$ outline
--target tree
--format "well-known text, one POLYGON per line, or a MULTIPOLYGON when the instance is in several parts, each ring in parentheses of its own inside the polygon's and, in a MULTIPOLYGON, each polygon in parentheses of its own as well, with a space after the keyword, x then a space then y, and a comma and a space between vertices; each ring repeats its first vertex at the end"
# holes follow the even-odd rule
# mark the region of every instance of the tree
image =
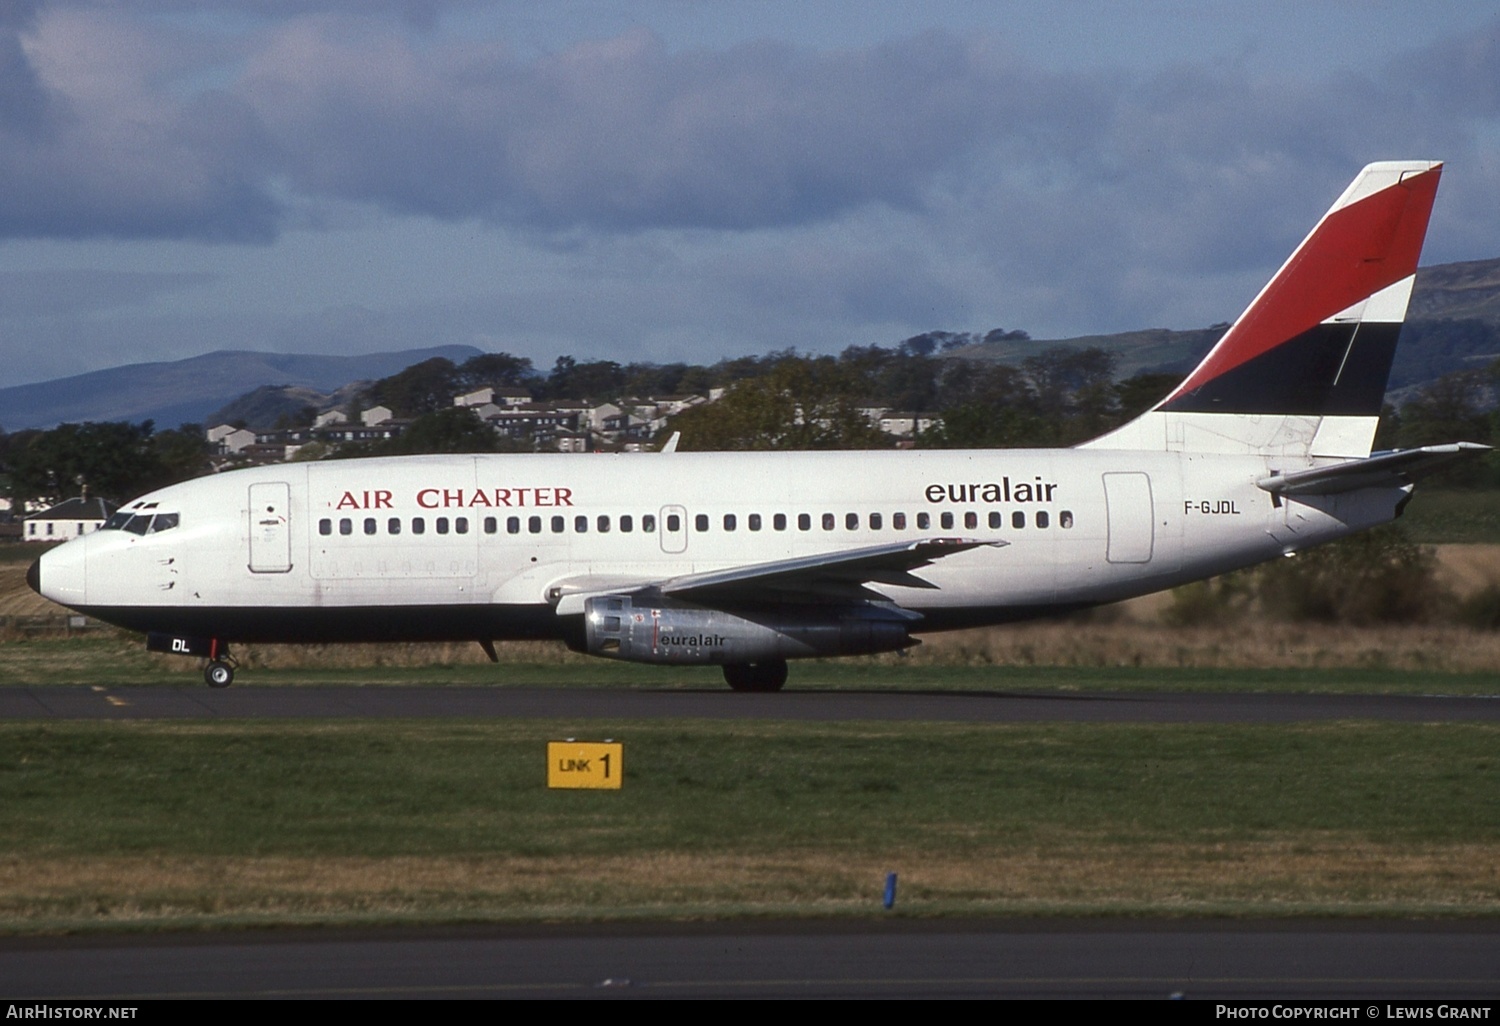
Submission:
POLYGON ((428 453, 477 453, 498 451, 500 439, 494 430, 482 421, 472 408, 449 406, 443 409, 419 417, 398 437, 390 441, 388 452, 405 454, 428 453))
POLYGON ((455 383, 460 391, 470 391, 488 386, 497 386, 513 388, 530 387, 539 377, 530 359, 501 352, 473 357, 457 368, 455 383))
POLYGON ((363 406, 386 405, 399 417, 411 418, 452 406, 452 397, 460 392, 460 375, 457 367, 449 360, 439 357, 413 365, 390 377, 377 381, 367 389, 362 398, 363 406))
POLYGON ((666 431, 682 431, 681 450, 776 450, 889 448, 894 443, 861 413, 849 387, 849 377, 832 358, 807 358, 791 356, 780 358, 767 375, 737 382, 719 402, 686 410, 670 420, 666 431))
POLYGON ((59 500, 88 490, 89 494, 119 501, 203 474, 207 468, 207 446, 199 425, 183 425, 177 429, 158 433, 150 420, 134 425, 119 422, 71 424, 13 437, 6 453, 12 498, 19 502, 59 500))

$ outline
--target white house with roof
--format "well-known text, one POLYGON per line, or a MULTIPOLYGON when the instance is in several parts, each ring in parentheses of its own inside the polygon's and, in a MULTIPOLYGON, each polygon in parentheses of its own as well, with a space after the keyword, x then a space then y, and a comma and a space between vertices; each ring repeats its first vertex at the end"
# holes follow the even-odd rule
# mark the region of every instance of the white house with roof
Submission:
POLYGON ((24 519, 23 539, 28 542, 61 542, 96 530, 116 511, 117 505, 104 499, 88 497, 74 497, 24 519))

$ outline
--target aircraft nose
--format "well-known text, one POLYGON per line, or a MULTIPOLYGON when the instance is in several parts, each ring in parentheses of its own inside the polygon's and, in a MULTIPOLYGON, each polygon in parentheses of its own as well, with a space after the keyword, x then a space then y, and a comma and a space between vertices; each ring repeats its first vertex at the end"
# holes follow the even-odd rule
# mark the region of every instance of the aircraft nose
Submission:
POLYGON ((26 580, 31 587, 46 598, 62 605, 76 608, 86 601, 86 539, 80 538, 44 553, 27 571, 26 580))

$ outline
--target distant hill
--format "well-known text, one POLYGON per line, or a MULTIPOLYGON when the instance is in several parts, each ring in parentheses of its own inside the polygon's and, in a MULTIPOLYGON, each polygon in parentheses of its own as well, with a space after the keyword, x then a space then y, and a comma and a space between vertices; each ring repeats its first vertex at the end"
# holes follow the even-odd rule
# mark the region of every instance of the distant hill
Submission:
POLYGON ((348 356, 221 351, 178 361, 129 365, 50 381, 0 389, 0 428, 10 432, 27 428, 48 428, 64 422, 153 420, 164 429, 183 423, 202 423, 209 415, 263 385, 293 385, 329 394, 354 381, 384 378, 423 360, 441 357, 460 363, 483 352, 471 346, 443 346, 431 348, 348 356))
MULTIPOLYGON (((1392 367, 1390 391, 1404 394, 1441 375, 1482 365, 1500 357, 1500 259, 1435 265, 1419 270, 1408 312, 1407 324, 1392 367)), ((1101 348, 1115 357, 1117 377, 1124 379, 1140 373, 1188 373, 1223 333, 1223 327, 1194 330, 1147 329, 1123 333, 1048 340, 1011 341, 962 347, 944 355, 951 357, 1019 365, 1027 358, 1056 347, 1101 348)))

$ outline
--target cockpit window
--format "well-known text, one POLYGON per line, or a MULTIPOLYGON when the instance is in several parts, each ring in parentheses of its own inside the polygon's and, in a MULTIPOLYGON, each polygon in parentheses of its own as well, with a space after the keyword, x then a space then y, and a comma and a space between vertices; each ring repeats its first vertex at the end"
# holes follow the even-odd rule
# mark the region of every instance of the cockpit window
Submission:
POLYGON ((160 513, 155 516, 148 533, 154 534, 169 530, 178 526, 179 520, 179 514, 171 513, 160 513))
POLYGON ((173 513, 133 513, 121 510, 109 518, 99 530, 123 530, 138 535, 154 534, 173 529, 179 526, 179 514, 173 513))

